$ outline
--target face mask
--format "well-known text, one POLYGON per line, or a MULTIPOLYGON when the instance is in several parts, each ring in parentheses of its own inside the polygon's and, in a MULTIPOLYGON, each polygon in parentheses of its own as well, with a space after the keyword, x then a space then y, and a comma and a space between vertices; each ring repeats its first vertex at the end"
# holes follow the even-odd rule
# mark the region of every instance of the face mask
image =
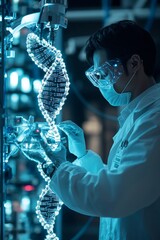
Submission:
POLYGON ((100 88, 100 91, 105 99, 111 104, 109 105, 116 106, 121 106, 125 105, 129 103, 131 98, 131 94, 130 92, 122 93, 117 93, 114 88, 112 84, 109 89, 106 89, 100 88))
POLYGON ((124 92, 127 87, 130 83, 134 77, 136 73, 135 71, 130 79, 121 93, 117 93, 115 90, 113 85, 109 85, 111 86, 107 89, 101 88, 99 88, 101 93, 102 93, 103 97, 111 104, 109 105, 116 106, 121 106, 125 105, 129 103, 131 98, 131 92, 124 92))

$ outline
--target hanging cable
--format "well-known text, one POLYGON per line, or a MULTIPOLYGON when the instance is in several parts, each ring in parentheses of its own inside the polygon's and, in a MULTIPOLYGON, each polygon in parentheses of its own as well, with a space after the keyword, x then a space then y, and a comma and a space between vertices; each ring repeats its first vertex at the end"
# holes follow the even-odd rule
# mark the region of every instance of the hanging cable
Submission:
POLYGON ((86 223, 75 236, 70 239, 73 240, 79 240, 85 233, 88 228, 92 222, 94 218, 92 217, 90 217, 86 223))
POLYGON ((152 28, 155 16, 157 4, 157 0, 150 0, 150 14, 147 20, 145 28, 146 30, 151 31, 151 27, 152 28))
POLYGON ((145 3, 146 5, 147 0, 139 0, 134 4, 133 8, 135 9, 144 7, 145 3))
POLYGON ((104 12, 103 25, 105 25, 108 19, 110 10, 111 2, 111 0, 102 0, 102 9, 104 12))

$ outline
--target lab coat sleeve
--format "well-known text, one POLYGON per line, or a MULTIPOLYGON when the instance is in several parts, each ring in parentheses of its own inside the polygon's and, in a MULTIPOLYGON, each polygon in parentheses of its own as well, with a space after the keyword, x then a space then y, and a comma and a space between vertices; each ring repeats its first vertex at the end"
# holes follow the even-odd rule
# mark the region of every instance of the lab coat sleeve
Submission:
POLYGON ((52 178, 50 186, 57 194, 64 203, 66 205, 73 210, 86 215, 102 217, 125 217, 153 203, 160 195, 160 189, 159 185, 160 181, 160 126, 155 121, 154 123, 154 118, 139 123, 136 126, 129 140, 128 146, 124 150, 121 159, 121 163, 117 170, 109 170, 107 166, 103 166, 99 171, 98 174, 93 174, 85 169, 84 167, 77 166, 68 162, 63 163, 58 169, 52 178))
POLYGON ((97 174, 100 169, 103 168, 104 165, 102 160, 100 156, 98 154, 91 150, 88 150, 84 156, 80 158, 78 158, 72 163, 78 166, 80 166, 86 169, 88 172, 97 174))

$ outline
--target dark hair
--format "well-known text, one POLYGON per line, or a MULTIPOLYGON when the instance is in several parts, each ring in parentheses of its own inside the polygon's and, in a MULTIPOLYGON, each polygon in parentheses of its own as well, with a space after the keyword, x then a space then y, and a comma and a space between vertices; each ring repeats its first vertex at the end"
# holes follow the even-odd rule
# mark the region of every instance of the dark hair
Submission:
POLYGON ((85 48, 86 58, 89 64, 93 65, 93 55, 96 49, 105 49, 107 53, 109 59, 119 58, 124 66, 125 68, 126 63, 130 57, 134 54, 138 54, 143 61, 145 73, 150 76, 153 75, 154 71, 156 55, 156 47, 152 37, 151 37, 150 33, 141 27, 135 22, 130 20, 123 20, 104 27, 100 29, 91 36, 87 42, 85 48))

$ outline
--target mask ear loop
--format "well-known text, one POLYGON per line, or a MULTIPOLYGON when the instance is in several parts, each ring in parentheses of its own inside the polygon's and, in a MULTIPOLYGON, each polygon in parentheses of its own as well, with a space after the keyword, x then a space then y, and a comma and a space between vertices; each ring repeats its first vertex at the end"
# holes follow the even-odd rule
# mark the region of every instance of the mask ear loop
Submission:
POLYGON ((121 93, 123 93, 126 89, 133 79, 138 70, 136 70, 133 74, 132 76, 124 88, 121 93))

